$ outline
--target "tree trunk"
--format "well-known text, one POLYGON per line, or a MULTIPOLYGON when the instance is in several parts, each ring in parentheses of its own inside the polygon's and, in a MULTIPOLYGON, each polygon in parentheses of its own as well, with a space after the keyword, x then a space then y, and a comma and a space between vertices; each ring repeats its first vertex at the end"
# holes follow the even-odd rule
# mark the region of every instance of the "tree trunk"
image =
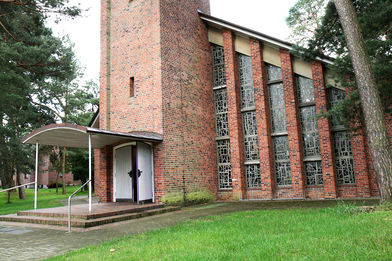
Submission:
POLYGON ((392 196, 392 152, 391 145, 388 138, 383 109, 373 73, 371 67, 370 59, 366 51, 362 34, 355 10, 350 0, 334 0, 335 5, 340 19, 347 43, 355 74, 363 110, 365 123, 369 145, 374 167, 377 176, 377 180, 382 201, 391 200, 392 196))
POLYGON ((56 194, 58 194, 58 184, 59 172, 57 172, 56 175, 56 194))
POLYGON ((62 180, 62 194, 66 194, 65 177, 66 174, 65 173, 66 170, 65 169, 66 153, 66 147, 63 147, 62 164, 62 171, 63 175, 62 180))
MULTIPOLYGON (((19 199, 25 199, 25 191, 24 187, 19 187, 18 189, 19 199)), ((16 175, 17 185, 22 185, 20 172, 19 171, 17 167, 16 171, 16 175)))

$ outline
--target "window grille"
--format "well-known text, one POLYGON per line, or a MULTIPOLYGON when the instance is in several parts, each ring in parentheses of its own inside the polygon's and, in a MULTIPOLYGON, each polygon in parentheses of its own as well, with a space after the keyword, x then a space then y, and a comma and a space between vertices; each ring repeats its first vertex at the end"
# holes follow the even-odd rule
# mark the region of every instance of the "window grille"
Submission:
POLYGON ((310 106, 308 107, 304 107, 300 108, 301 124, 302 128, 303 140, 304 153, 304 157, 320 157, 320 145, 318 132, 318 128, 316 116, 316 110, 315 106, 310 106))
POLYGON ((323 183, 322 169, 319 137, 314 93, 313 80, 297 75, 296 77, 300 116, 300 120, 302 129, 303 151, 304 152, 306 184, 309 185, 322 185, 323 183))
POLYGON ((232 180, 231 165, 218 165, 219 184, 219 188, 222 189, 231 189, 232 187, 232 180))
POLYGON ((286 113, 285 108, 284 91, 282 82, 277 84, 273 84, 269 85, 269 96, 271 111, 271 121, 272 133, 287 132, 286 113))
POLYGON ((225 65, 224 51, 224 48, 220 46, 214 45, 212 45, 213 59, 213 73, 214 87, 227 85, 226 84, 225 65))
POLYGON ((268 89, 270 105, 271 119, 271 132, 273 136, 272 139, 274 155, 274 162, 276 182, 278 186, 287 186, 292 184, 291 177, 290 158, 287 131, 284 90, 282 80, 282 73, 281 68, 267 64, 268 89))
POLYGON ((297 77, 298 97, 299 103, 314 103, 315 101, 314 96, 314 92, 313 81, 310 79, 303 77, 299 76, 297 77))
POLYGON ((273 141, 274 154, 275 166, 275 171, 276 175, 277 185, 283 186, 287 185, 291 185, 291 175, 290 162, 289 151, 288 138, 285 134, 285 136, 281 136, 273 137, 272 141, 273 141))
POLYGON ((278 67, 271 65, 267 65, 267 71, 268 81, 273 81, 282 80, 282 72, 280 67, 278 67))
POLYGON ((323 180, 322 167, 321 161, 313 161, 309 162, 305 162, 305 166, 306 176, 307 185, 321 185, 323 184, 323 180))
POLYGON ((252 68, 251 57, 237 53, 239 73, 241 96, 241 102, 243 126, 244 142, 244 159, 247 164, 251 162, 254 164, 245 166, 248 188, 256 188, 260 187, 260 176, 259 153, 259 149, 257 131, 257 125, 255 107, 254 92, 252 68))
MULTIPOLYGON (((338 185, 354 184, 356 183, 353 156, 352 149, 351 136, 349 131, 345 127, 342 123, 343 121, 341 116, 336 116, 334 115, 331 120, 332 129, 333 133, 333 138, 335 161, 335 168, 338 185)), ((328 101, 330 108, 339 104, 343 100, 345 99, 345 91, 335 88, 329 88, 328 91, 328 101)))
MULTIPOLYGON (((342 101, 345 99, 345 91, 335 88, 329 88, 328 91, 328 98, 329 108, 332 108, 337 105, 342 101)), ((345 128, 343 124, 343 117, 339 115, 333 115, 331 119, 331 122, 332 128, 336 129, 340 128, 343 129, 345 128)))
POLYGON ((337 178, 338 184, 355 184, 354 164, 353 160, 352 147, 350 133, 347 131, 340 131, 334 133, 334 141, 335 163, 335 169, 337 174, 337 178))
POLYGON ((215 102, 216 122, 216 136, 219 137, 229 137, 228 113, 227 96, 226 89, 220 89, 214 91, 215 102))
POLYGON ((224 48, 216 45, 212 45, 213 67, 213 80, 214 94, 216 118, 216 135, 219 140, 217 140, 217 153, 218 171, 219 189, 228 189, 232 188, 232 180, 230 156, 230 143, 229 136, 228 113, 226 82, 225 67, 224 48))
POLYGON ((245 55, 239 54, 238 53, 239 75, 240 80, 241 98, 241 108, 243 109, 247 108, 251 108, 255 106, 254 100, 254 96, 253 77, 252 70, 251 57, 245 55))
POLYGON ((247 165, 246 167, 247 185, 248 188, 260 188, 261 186, 260 170, 260 166, 259 164, 255 165, 257 164, 253 165, 247 165))

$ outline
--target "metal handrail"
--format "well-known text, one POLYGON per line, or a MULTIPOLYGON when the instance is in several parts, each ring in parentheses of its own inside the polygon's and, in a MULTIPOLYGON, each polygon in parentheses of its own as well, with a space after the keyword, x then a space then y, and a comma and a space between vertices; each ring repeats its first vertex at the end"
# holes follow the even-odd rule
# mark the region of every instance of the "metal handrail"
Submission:
POLYGON ((71 232, 71 200, 73 196, 89 183, 91 182, 91 179, 90 179, 81 186, 68 197, 68 232, 71 232))
POLYGON ((21 187, 33 184, 35 184, 35 182, 29 182, 31 183, 27 183, 22 185, 14 186, 14 187, 3 190, 0 191, 0 193, 15 189, 21 187))

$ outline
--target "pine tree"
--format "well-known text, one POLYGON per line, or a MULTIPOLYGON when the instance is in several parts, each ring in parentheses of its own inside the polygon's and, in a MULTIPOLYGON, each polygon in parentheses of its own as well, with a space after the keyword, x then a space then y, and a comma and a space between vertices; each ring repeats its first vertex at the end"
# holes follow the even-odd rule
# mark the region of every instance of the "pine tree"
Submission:
POLYGON ((48 106, 41 106, 38 98, 46 95, 48 91, 47 87, 49 82, 66 82, 75 77, 77 70, 72 47, 64 43, 62 39, 55 37, 50 29, 45 26, 45 22, 49 14, 73 16, 80 14, 80 8, 67 6, 67 0, 33 0, 29 1, 15 0, 0 0, 0 146, 0 176, 3 186, 10 186, 13 173, 26 173, 31 167, 32 161, 30 148, 22 146, 20 138, 30 131, 40 126, 54 122, 55 116, 48 106))

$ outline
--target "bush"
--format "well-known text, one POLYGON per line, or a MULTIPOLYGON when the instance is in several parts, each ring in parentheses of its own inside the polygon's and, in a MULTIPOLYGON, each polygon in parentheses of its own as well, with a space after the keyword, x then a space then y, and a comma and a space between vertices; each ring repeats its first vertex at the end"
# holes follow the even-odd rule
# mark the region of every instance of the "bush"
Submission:
MULTIPOLYGON (((48 184, 47 187, 50 188, 56 188, 56 183, 50 183, 52 184, 48 184)), ((61 188, 62 187, 62 183, 58 183, 58 187, 61 188)))
POLYGON ((167 205, 192 205, 205 203, 210 202, 214 200, 214 197, 210 192, 206 191, 198 191, 194 192, 190 192, 186 194, 186 201, 184 204, 184 197, 183 193, 169 193, 162 197, 161 201, 167 205))

